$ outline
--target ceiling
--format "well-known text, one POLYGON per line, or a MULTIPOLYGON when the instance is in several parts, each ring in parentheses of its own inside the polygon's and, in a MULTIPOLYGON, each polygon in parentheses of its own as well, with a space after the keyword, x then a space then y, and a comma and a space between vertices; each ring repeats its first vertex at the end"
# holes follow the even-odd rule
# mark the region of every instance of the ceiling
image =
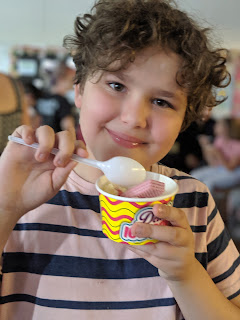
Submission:
MULTIPOLYGON (((73 22, 77 14, 85 12, 89 9, 95 0, 7 0, 0 0, 0 45, 28 44, 51 45, 57 46, 62 44, 62 39, 65 34, 72 32, 73 28, 73 22)), ((229 48, 240 48, 240 0, 175 0, 180 7, 189 12, 194 16, 203 18, 203 23, 209 23, 215 30, 215 38, 229 48)))

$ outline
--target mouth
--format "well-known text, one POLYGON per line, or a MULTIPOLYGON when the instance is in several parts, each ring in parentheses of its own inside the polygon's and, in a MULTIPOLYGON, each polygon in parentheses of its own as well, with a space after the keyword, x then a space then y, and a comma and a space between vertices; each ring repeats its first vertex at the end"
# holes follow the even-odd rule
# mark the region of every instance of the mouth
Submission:
POLYGON ((146 144, 147 143, 143 141, 134 137, 121 133, 106 129, 109 134, 113 140, 115 142, 119 145, 125 148, 132 149, 132 148, 136 148, 142 145, 146 144))

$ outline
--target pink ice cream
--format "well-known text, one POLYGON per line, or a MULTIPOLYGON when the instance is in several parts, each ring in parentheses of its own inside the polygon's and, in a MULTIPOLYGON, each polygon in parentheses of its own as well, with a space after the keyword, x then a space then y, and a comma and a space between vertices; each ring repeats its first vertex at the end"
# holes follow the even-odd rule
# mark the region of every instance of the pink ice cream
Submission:
POLYGON ((162 182, 154 180, 146 180, 140 184, 127 189, 118 185, 112 183, 108 181, 104 186, 104 191, 114 195, 117 195, 122 197, 133 198, 148 198, 157 197, 162 195, 165 189, 165 184, 162 182))

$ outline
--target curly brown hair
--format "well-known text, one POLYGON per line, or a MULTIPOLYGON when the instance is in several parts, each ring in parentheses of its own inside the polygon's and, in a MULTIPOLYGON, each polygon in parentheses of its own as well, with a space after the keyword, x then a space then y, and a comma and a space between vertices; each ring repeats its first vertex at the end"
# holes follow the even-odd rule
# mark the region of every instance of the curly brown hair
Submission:
POLYGON ((99 70, 108 71, 113 71, 113 62, 118 60, 119 64, 118 70, 126 67, 129 63, 134 61, 135 57, 139 52, 147 47, 158 46, 163 49, 172 51, 181 57, 182 63, 178 71, 176 78, 177 83, 187 91, 188 103, 185 117, 182 128, 183 130, 194 120, 200 117, 205 107, 213 107, 223 102, 226 98, 217 97, 216 89, 226 87, 230 81, 230 75, 226 68, 226 49, 214 49, 208 38, 209 28, 202 28, 190 17, 184 12, 179 10, 174 2, 170 0, 99 0, 93 7, 90 13, 76 18, 75 23, 75 35, 69 35, 64 38, 64 46, 70 50, 76 66, 75 84, 84 84, 88 76, 99 70))

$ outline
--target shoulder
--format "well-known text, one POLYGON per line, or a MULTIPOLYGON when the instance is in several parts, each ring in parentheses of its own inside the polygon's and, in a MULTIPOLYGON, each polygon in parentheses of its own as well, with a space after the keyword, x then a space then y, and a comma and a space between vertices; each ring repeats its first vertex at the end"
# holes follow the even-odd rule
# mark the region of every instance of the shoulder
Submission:
POLYGON ((167 176, 174 180, 178 185, 179 190, 175 197, 174 202, 174 206, 178 208, 183 209, 187 216, 189 223, 192 227, 198 225, 207 225, 209 217, 210 217, 214 211, 214 216, 217 211, 215 202, 206 185, 198 180, 194 178, 190 175, 174 168, 171 168, 161 165, 158 166, 159 173, 167 176))
POLYGON ((167 176, 175 180, 179 187, 179 193, 204 192, 209 194, 209 191, 206 185, 190 175, 177 169, 168 167, 164 165, 158 164, 153 166, 153 171, 154 171, 167 176))

